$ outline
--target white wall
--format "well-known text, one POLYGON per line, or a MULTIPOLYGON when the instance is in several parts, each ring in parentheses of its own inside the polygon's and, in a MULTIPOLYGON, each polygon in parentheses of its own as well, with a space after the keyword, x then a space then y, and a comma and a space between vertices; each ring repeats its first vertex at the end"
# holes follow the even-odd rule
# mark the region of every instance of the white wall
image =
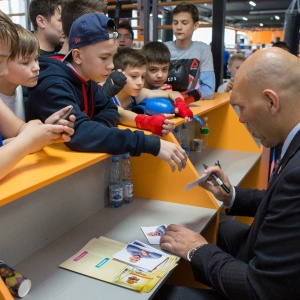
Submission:
MULTIPOLYGON (((194 32, 193 36, 193 40, 196 41, 201 41, 209 45, 211 43, 212 39, 212 28, 210 27, 206 28, 199 28, 194 32)), ((234 45, 235 43, 235 31, 230 29, 225 29, 224 36, 224 41, 225 45, 234 45)))

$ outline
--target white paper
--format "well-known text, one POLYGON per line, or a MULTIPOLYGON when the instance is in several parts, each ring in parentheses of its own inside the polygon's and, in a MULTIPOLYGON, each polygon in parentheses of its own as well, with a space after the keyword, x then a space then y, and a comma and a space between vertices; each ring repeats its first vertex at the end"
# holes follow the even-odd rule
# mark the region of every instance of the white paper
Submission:
POLYGON ((147 227, 141 227, 141 228, 147 239, 150 244, 160 244, 160 240, 161 236, 163 236, 166 230, 166 224, 161 224, 163 225, 159 225, 147 227))
POLYGON ((198 183, 204 182, 209 178, 210 174, 210 173, 206 174, 203 174, 201 177, 190 183, 185 187, 184 191, 186 191, 198 185, 198 183))

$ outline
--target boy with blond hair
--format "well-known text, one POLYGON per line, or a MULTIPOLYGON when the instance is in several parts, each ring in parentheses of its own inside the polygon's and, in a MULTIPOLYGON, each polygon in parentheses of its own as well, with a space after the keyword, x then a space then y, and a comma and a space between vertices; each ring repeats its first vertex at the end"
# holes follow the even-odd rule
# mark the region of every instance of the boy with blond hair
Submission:
POLYGON ((242 63, 246 60, 246 56, 241 53, 236 53, 231 56, 228 61, 228 70, 231 74, 231 79, 228 81, 219 86, 217 91, 220 92, 231 92, 233 87, 234 82, 234 78, 236 74, 242 63))
POLYGON ((39 44, 37 39, 34 34, 17 24, 14 24, 19 38, 19 47, 15 49, 17 51, 13 56, 11 55, 8 59, 8 74, 1 77, 0 80, 0 98, 20 119, 25 120, 25 112, 23 95, 22 86, 27 87, 32 87, 36 85, 38 80, 39 68, 38 58, 39 52, 39 44))
MULTIPOLYGON (((0 98, 0 155, 2 158, 0 161, 0 179, 1 179, 10 172, 13 167, 23 158, 30 153, 36 152, 48 144, 60 142, 66 142, 70 140, 70 136, 75 132, 72 128, 73 122, 66 120, 59 121, 60 125, 51 125, 61 117, 68 108, 63 109, 50 116, 46 121, 49 124, 44 124, 39 120, 34 120, 26 123, 16 116, 4 103, 0 98), (4 139, 2 142, 2 136, 4 139)), ((8 57, 14 57, 17 53, 19 38, 15 26, 9 18, 9 17, 0 11, 0 78, 8 73, 7 63, 8 57)), ((74 121, 76 117, 70 116, 71 120, 74 121)))

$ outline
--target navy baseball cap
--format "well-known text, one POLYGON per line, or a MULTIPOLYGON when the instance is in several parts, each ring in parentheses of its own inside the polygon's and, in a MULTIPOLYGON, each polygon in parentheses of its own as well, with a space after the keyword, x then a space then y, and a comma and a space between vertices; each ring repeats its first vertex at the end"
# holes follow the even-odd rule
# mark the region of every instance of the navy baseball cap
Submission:
POLYGON ((117 39, 118 35, 114 21, 106 16, 102 14, 98 13, 89 13, 83 15, 74 21, 71 27, 69 35, 69 50, 63 60, 64 61, 71 57, 71 54, 73 49, 107 40, 112 38, 117 39))

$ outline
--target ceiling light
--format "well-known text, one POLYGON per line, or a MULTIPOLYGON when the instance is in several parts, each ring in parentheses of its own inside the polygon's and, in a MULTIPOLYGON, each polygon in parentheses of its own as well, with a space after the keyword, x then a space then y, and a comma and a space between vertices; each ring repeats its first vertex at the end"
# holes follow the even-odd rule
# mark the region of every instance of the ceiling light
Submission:
POLYGON ((241 18, 245 21, 248 21, 248 18, 247 17, 243 17, 241 18))
POLYGON ((275 18, 276 20, 280 20, 280 17, 276 15, 275 18))
POLYGON ((286 10, 258 10, 260 11, 255 10, 251 10, 250 12, 249 10, 249 14, 255 14, 259 15, 264 14, 264 15, 268 14, 272 14, 276 13, 278 14, 282 14, 286 13, 286 10))
POLYGON ((258 24, 262 27, 264 24, 262 23, 258 24))
POLYGON ((249 5, 254 6, 256 6, 256 3, 253 1, 249 1, 249 5))

